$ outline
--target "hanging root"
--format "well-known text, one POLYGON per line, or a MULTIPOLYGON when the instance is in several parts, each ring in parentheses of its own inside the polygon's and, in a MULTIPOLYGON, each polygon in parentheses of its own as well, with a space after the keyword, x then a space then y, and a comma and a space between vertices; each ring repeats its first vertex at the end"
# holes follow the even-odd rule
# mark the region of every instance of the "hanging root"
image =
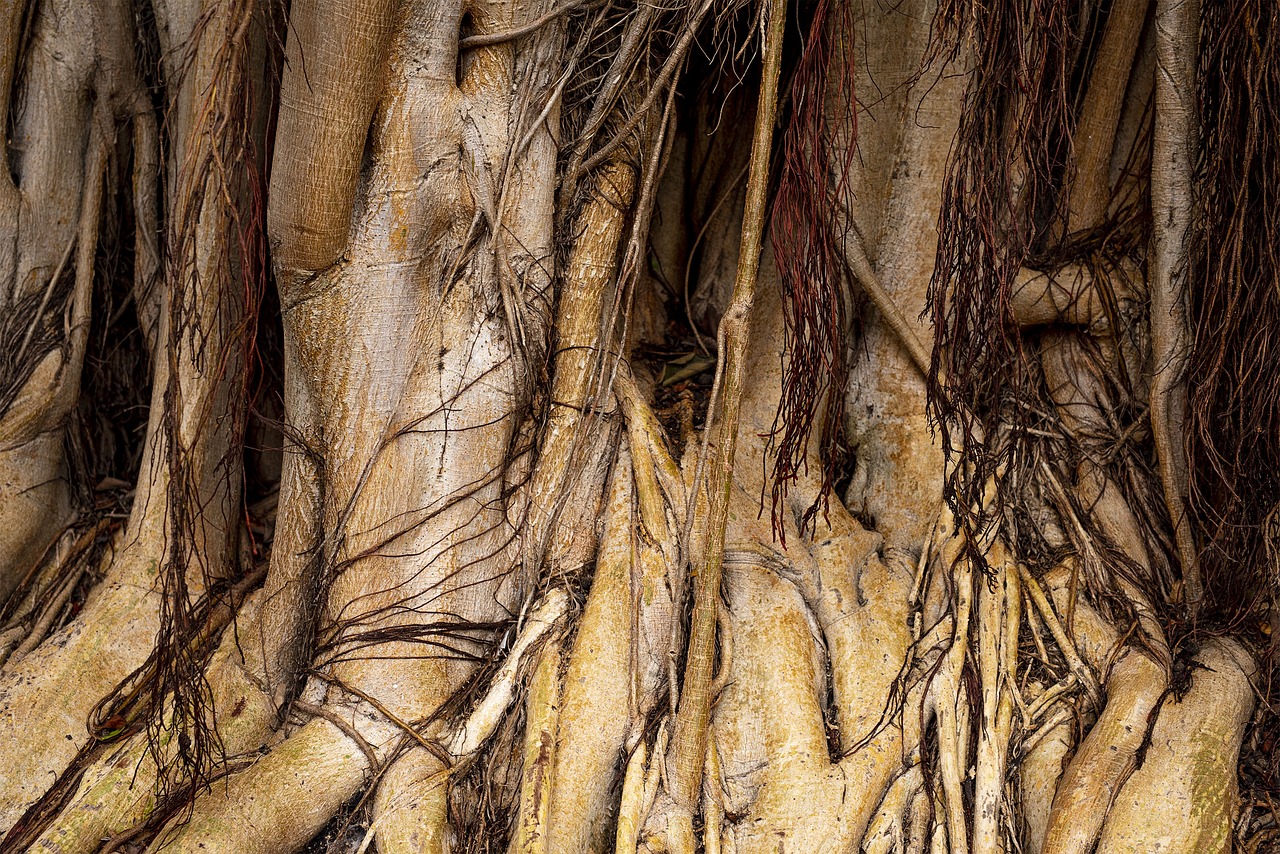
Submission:
POLYGON ((1153 229, 1150 265, 1150 311, 1153 378, 1150 400, 1150 420, 1167 506, 1182 566, 1185 601, 1193 611, 1199 608, 1203 592, 1198 553, 1188 505, 1189 479, 1184 427, 1187 405, 1186 367, 1191 345, 1189 313, 1187 248, 1192 208, 1192 180, 1196 156, 1195 68, 1201 5, 1200 0, 1157 0, 1155 21, 1156 41, 1155 130, 1153 139, 1151 185, 1153 229))
POLYGON ((744 389, 748 336, 763 237, 770 151, 776 110, 786 6, 781 0, 770 0, 761 86, 753 141, 737 273, 732 299, 722 321, 720 332, 723 381, 720 398, 716 452, 708 480, 707 543, 695 581, 694 601, 683 687, 673 729, 669 763, 670 794, 676 805, 668 842, 680 854, 694 850, 692 819, 702 782, 711 705, 717 617, 728 508, 733 486, 733 465, 737 439, 738 417, 744 389))
MULTIPOLYGON (((1275 5, 1262 0, 1234 4, 1203 3, 1197 101, 1202 149, 1196 172, 1196 195, 1189 263, 1192 342, 1187 382, 1190 393, 1187 434, 1193 483, 1191 498, 1200 534, 1208 604, 1227 619, 1267 603, 1280 620, 1280 565, 1274 558, 1278 538, 1270 522, 1280 504, 1280 363, 1274 348, 1275 331, 1280 322, 1280 257, 1274 237, 1280 226, 1280 111, 1269 94, 1280 88, 1280 22, 1275 5), (1271 602, 1261 604, 1259 591, 1269 589, 1271 602)), ((1273 649, 1280 649, 1280 625, 1271 634, 1273 649)))

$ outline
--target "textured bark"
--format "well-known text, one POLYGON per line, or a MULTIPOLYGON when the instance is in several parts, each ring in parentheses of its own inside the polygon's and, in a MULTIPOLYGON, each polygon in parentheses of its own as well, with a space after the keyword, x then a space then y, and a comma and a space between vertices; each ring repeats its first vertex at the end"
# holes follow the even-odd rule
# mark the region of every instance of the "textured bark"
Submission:
MULTIPOLYGON (((1029 163, 1020 135, 1069 148, 1014 119, 1040 93, 1018 90, 975 118, 972 59, 990 16, 1024 39, 1022 17, 954 0, 835 0, 835 5, 628 4, 541 0, 188 0, 0 3, 0 160, 0 410, 0 847, 36 851, 328 851, 677 853, 1220 851, 1243 842, 1237 769, 1261 743, 1265 664, 1256 658, 1258 615, 1186 611, 1202 601, 1182 437, 1195 122, 1197 3, 1119 1, 1062 20, 1081 64, 1060 81, 1075 160, 1029 163), (994 315, 967 319, 1007 338, 1018 413, 949 457, 936 429, 969 415, 942 373, 929 378, 931 343, 948 340, 929 302, 955 271, 935 269, 949 181, 966 163, 952 141, 972 121, 988 122, 1018 154, 999 209, 1040 229, 1040 253, 995 286, 994 315), (848 185, 817 214, 838 238, 830 279, 858 309, 850 329, 836 330, 849 387, 815 384, 835 414, 848 457, 829 469, 818 437, 784 493, 772 476, 787 378, 835 373, 796 341, 795 313, 809 285, 788 281, 789 230, 767 225, 780 132, 806 97, 822 105, 826 151, 854 144, 848 185), (73 432, 101 278, 129 268, 136 332, 152 356, 150 406, 127 526, 90 516, 73 432), (782 35, 813 18, 854 67, 778 96, 799 49, 782 35), (249 409, 282 416, 253 434, 284 446, 278 475, 244 436, 249 409), (980 470, 979 498, 966 508, 954 484, 980 470)), ((977 222, 996 239, 1022 222, 977 222)))

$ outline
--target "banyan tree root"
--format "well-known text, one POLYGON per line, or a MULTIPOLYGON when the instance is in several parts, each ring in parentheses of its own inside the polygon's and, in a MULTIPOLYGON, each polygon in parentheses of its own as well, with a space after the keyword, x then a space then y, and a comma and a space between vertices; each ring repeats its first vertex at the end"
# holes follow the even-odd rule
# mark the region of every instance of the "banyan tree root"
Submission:
MULTIPOLYGON (((775 528, 758 517, 765 467, 746 439, 771 429, 781 339, 777 306, 734 297, 720 351, 727 379, 711 477, 695 452, 677 467, 647 406, 644 372, 616 377, 612 410, 599 334, 637 175, 621 157, 582 177, 589 198, 559 304, 546 459, 503 464, 524 429, 513 416, 539 349, 548 282, 529 272, 553 254, 547 229, 529 223, 552 212, 554 97, 529 128, 506 99, 522 75, 511 40, 513 4, 392 4, 360 4, 356 21, 301 12, 296 32, 326 59, 313 77, 291 62, 277 175, 295 191, 274 209, 285 310, 295 456, 286 466, 286 519, 268 585, 241 616, 257 650, 224 643, 207 670, 233 774, 200 795, 190 816, 170 822, 151 848, 262 851, 298 847, 361 787, 374 787, 368 844, 384 852, 449 850, 448 785, 518 701, 525 711, 512 851, 695 850, 710 851, 1001 851, 1023 841, 1034 851, 1211 850, 1228 846, 1239 738, 1251 707, 1253 663, 1234 642, 1209 638, 1190 654, 1191 685, 1184 695, 1150 647, 1163 636, 1145 606, 1142 644, 1083 599, 1087 587, 1050 573, 1046 592, 1004 541, 969 542, 946 511, 917 563, 911 523, 878 528, 868 507, 855 519, 837 499, 815 519, 804 518, 821 485, 800 476, 775 528), (475 624, 529 601, 517 587, 590 569, 591 589, 572 639, 558 637, 567 599, 557 588, 524 618, 510 654, 470 717, 451 730, 433 718, 446 696, 470 676, 468 666, 385 664, 421 655, 409 642, 385 640, 457 605, 475 624), (1024 691, 1017 677, 1023 624, 1049 672, 1067 664, 1061 682, 1024 691), (526 557, 516 559, 503 521, 455 524, 454 501, 496 518, 527 511, 526 557), (678 679, 685 569, 697 571, 690 665, 678 679), (498 163, 512 125, 536 153, 510 170, 498 163), (288 662, 283 647, 296 642, 318 624, 317 659, 288 662), (1013 767, 1021 778, 1025 829, 1011 812, 1013 767), (436 593, 454 582, 479 591, 439 604, 436 593), (500 424, 431 421, 482 410, 500 424), (1161 812, 1152 808, 1171 778, 1186 782, 1161 812), (434 268, 449 242, 476 254, 434 268), (532 489, 494 512, 525 473, 532 489), (275 717, 297 688, 302 692, 285 727, 275 717), (512 584, 497 579, 522 558, 526 576, 512 584), (323 614, 305 614, 306 597, 328 598, 323 614), (387 516, 410 526, 386 536, 387 516), (387 225, 414 224, 387 242, 387 225)), ((41 846, 89 851, 104 837, 120 842, 156 810, 150 784, 166 783, 137 734, 89 767, 41 846)), ((1019 321, 1086 323, 1103 313, 1097 287, 1065 272, 1021 277, 1014 299, 1019 321)), ((860 250, 854 270, 921 367, 924 349, 878 277, 898 247, 882 247, 875 262, 860 250)), ((1082 467, 1080 480, 1102 507, 1113 486, 1082 467)), ((782 4, 774 3, 768 49, 776 52, 782 4)), ((651 10, 628 21, 624 42, 640 31, 651 10)), ((761 291, 773 286, 766 251, 761 291)), ((760 233, 742 251, 752 265, 760 233)), ((765 180, 753 174, 755 208, 765 180)), ((744 231, 761 231, 758 209, 744 231)))
MULTIPOLYGON (((239 529, 231 522, 239 488, 239 459, 227 451, 243 413, 227 397, 243 363, 234 329, 243 329, 243 300, 226 298, 240 286, 229 286, 229 208, 238 202, 211 162, 243 147, 238 123, 218 125, 213 119, 235 112, 226 100, 248 51, 243 40, 228 40, 232 3, 207 16, 199 38, 192 38, 194 24, 170 4, 158 12, 161 31, 188 45, 196 71, 171 77, 176 87, 164 95, 173 108, 169 127, 173 150, 187 153, 172 170, 175 181, 163 203, 172 215, 164 235, 172 244, 160 307, 143 295, 140 315, 152 317, 152 401, 140 477, 129 523, 76 620, 9 667, 0 682, 0 763, 13 783, 0 792, 0 826, 8 830, 93 739, 85 725, 95 704, 148 659, 160 628, 162 591, 173 581, 187 594, 169 603, 182 610, 201 597, 208 582, 226 578, 234 572, 239 529), (172 331, 179 316, 203 330, 198 342, 172 331), (181 522, 194 503, 201 509, 192 525, 181 522), (165 403, 171 396, 184 403, 179 413, 165 403), (199 560, 189 560, 187 549, 199 549, 199 560)), ((51 144, 33 137, 20 143, 34 154, 23 167, 31 177, 52 167, 58 174, 52 195, 83 200, 74 246, 75 290, 82 294, 66 317, 73 345, 46 355, 36 375, 45 385, 56 379, 57 398, 42 417, 62 419, 79 385, 79 367, 54 363, 84 351, 75 341, 88 333, 89 302, 108 154, 116 149, 116 126, 145 102, 133 57, 119 50, 133 45, 134 20, 124 3, 103 2, 83 4, 41 4, 35 17, 39 63, 32 81, 41 87, 47 74, 85 89, 82 97, 51 96, 28 115, 40 129, 62 129, 63 141, 76 137, 69 115, 46 116, 43 109, 64 110, 92 96, 88 144, 51 144), (56 160, 69 150, 84 150, 86 162, 73 168, 56 160), (54 45, 68 36, 88 36, 93 43, 54 45), (65 181, 84 179, 83 192, 71 193, 65 181), (68 58, 75 58, 71 76, 62 73, 68 58)), ((142 182, 137 203, 155 202, 153 185, 142 182)), ((142 147, 155 142, 140 120, 136 140, 142 147)), ((148 246, 137 247, 138 271, 147 271, 148 246)), ((153 162, 155 151, 138 150, 137 163, 153 162)), ((157 238, 153 232, 139 239, 144 244, 157 238)), ((140 228, 155 218, 143 215, 140 228)), ((42 231, 34 222, 24 231, 42 231)))
POLYGON ((1189 476, 1184 438, 1188 394, 1185 376, 1191 341, 1187 251, 1192 205, 1191 190, 1196 157, 1195 59, 1198 55, 1200 0, 1157 0, 1155 19, 1155 111, 1152 148, 1151 193, 1153 223, 1150 265, 1152 374, 1150 419, 1169 516, 1173 526, 1185 589, 1185 600, 1193 609, 1200 607, 1203 585, 1188 502, 1189 476))
POLYGON ((708 505, 705 542, 695 582, 683 685, 672 726, 667 787, 672 803, 666 832, 669 844, 680 854, 694 850, 692 819, 700 798, 711 713, 715 641, 720 595, 720 582, 725 556, 725 532, 731 499, 739 420, 746 381, 747 357, 752 316, 764 238, 770 156, 776 114, 787 6, 780 0, 771 0, 766 10, 761 84, 752 144, 738 265, 733 292, 720 327, 719 399, 711 402, 717 409, 717 439, 706 486, 708 505))
POLYGON ((550 632, 560 629, 569 606, 567 594, 553 589, 528 616, 524 627, 490 687, 469 716, 450 732, 422 733, 406 729, 406 724, 372 702, 332 688, 332 697, 321 707, 326 714, 312 718, 245 771, 230 777, 216 792, 197 800, 190 817, 178 816, 156 839, 149 851, 207 850, 232 852, 293 850, 314 836, 346 800, 371 778, 406 741, 416 746, 397 761, 380 781, 374 819, 384 839, 381 851, 416 850, 413 846, 444 838, 444 786, 449 775, 437 756, 419 743, 429 736, 450 749, 454 764, 478 750, 493 732, 514 697, 519 674, 550 632), (408 811, 412 821, 396 821, 394 816, 408 811))
MULTIPOLYGON (((1043 852, 1087 852, 1092 850, 1227 851, 1231 849, 1231 827, 1237 810, 1236 769, 1241 739, 1253 708, 1255 661, 1234 641, 1210 638, 1191 659, 1191 684, 1181 698, 1170 689, 1167 675, 1142 649, 1121 645, 1121 636, 1103 616, 1082 600, 1074 604, 1074 623, 1081 651, 1091 666, 1105 674, 1106 703, 1057 783, 1043 844, 1034 839, 1032 845, 1043 852)), ((1069 595, 1069 571, 1052 572, 1048 579, 1058 608, 1066 608, 1069 595)))

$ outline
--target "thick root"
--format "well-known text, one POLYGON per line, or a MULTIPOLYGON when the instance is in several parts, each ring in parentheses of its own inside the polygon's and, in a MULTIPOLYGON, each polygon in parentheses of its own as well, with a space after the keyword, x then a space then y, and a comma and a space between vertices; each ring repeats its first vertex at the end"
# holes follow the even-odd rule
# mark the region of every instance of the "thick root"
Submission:
POLYGON ((154 583, 157 563, 147 553, 159 555, 161 548, 147 549, 149 540, 137 540, 115 561, 136 564, 123 580, 110 580, 94 590, 78 619, 8 669, 0 693, 0 764, 9 783, 0 792, 0 828, 9 829, 30 805, 48 789, 91 737, 85 724, 95 704, 147 658, 159 627, 158 592, 148 587, 154 583), (39 733, 41 737, 33 742, 30 733, 39 733))
POLYGON ((510 846, 511 854, 548 854, 548 810, 552 787, 552 775, 557 757, 556 731, 560 716, 562 650, 559 641, 552 641, 543 651, 529 688, 520 789, 520 801, 516 821, 515 836, 510 846))
MULTIPOLYGON (((1107 703, 1063 774, 1054 798, 1042 849, 1036 845, 1036 827, 1030 828, 1033 849, 1045 852, 1134 851, 1189 852, 1230 850, 1232 825, 1237 807, 1236 767, 1241 739, 1252 710, 1253 692, 1250 680, 1257 666, 1235 642, 1213 639, 1194 659, 1190 692, 1179 702, 1169 690, 1166 672, 1144 653, 1133 647, 1119 648, 1116 631, 1085 602, 1076 604, 1075 622, 1082 654, 1101 670, 1115 657, 1106 683, 1107 703)), ((1042 742, 1040 766, 1052 780, 1054 758, 1065 752, 1065 732, 1058 747, 1052 733, 1042 742)), ((1066 572, 1054 572, 1048 579, 1060 607, 1066 604, 1066 572)), ((1029 821, 1041 811, 1028 808, 1029 821)), ((1024 782, 1033 769, 1024 768, 1024 782)))
POLYGON ((1211 639, 1194 658, 1191 689, 1180 701, 1170 694, 1161 706, 1141 767, 1136 769, 1116 798, 1097 846, 1100 853, 1140 851, 1164 854, 1206 854, 1232 851, 1232 828, 1239 806, 1237 771, 1241 741, 1255 702, 1251 681, 1257 665, 1239 645, 1227 639, 1211 639))
POLYGON ((1135 650, 1125 652, 1113 668, 1107 683, 1107 704, 1064 773, 1055 794, 1044 848, 1045 854, 1085 854, 1092 851, 1114 798, 1136 766, 1139 752, 1147 735, 1149 720, 1166 686, 1164 671, 1147 656, 1135 650))
POLYGON ((1021 815, 1025 825, 1023 838, 1028 854, 1041 854, 1044 848, 1054 794, 1061 779, 1066 758, 1074 744, 1074 737, 1069 716, 1057 716, 1056 711, 1066 709, 1062 704, 1054 704, 1048 713, 1051 724, 1042 732, 1036 733, 1036 741, 1019 765, 1018 771, 1021 785, 1021 815))
POLYGON ((550 810, 550 851, 596 850, 603 844, 610 793, 631 721, 632 616, 630 612, 632 559, 634 552, 632 507, 634 496, 629 455, 624 451, 615 464, 594 580, 569 661, 560 726, 555 736, 557 745, 550 810))
MULTIPOLYGON (((317 716, 248 769, 196 801, 188 820, 180 815, 157 838, 147 852, 179 852, 196 851, 232 854, 283 854, 297 850, 320 831, 335 812, 366 782, 372 770, 361 746, 330 720, 317 716)), ((371 710, 330 709, 380 751, 385 751, 398 738, 398 730, 371 710)))
MULTIPOLYGON (((68 854, 96 851, 103 840, 129 832, 148 818, 156 806, 157 767, 147 745, 145 733, 137 733, 85 771, 71 799, 37 841, 34 848, 68 854)), ((209 681, 223 749, 233 764, 238 756, 250 753, 270 743, 277 716, 276 707, 253 674, 256 669, 242 661, 234 632, 228 632, 209 666, 209 681)), ((239 618, 251 625, 258 616, 259 595, 246 604, 239 618)))
POLYGON ((413 852, 417 854, 444 854, 450 849, 447 828, 449 771, 438 757, 423 749, 415 749, 411 754, 396 762, 380 780, 373 802, 375 819, 369 831, 376 837, 377 850, 382 854, 397 852, 413 852))

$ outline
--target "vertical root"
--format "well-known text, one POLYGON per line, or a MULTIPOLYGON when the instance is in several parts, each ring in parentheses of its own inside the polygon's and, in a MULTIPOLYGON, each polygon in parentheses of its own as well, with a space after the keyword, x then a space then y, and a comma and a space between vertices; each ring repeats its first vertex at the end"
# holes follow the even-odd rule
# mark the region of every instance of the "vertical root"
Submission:
POLYGON ((707 544, 696 579, 685 679, 674 724, 670 754, 671 797, 686 818, 692 815, 702 778, 710 713, 715 647, 715 638, 729 501, 733 486, 733 470, 739 413, 745 384, 745 365, 752 306, 762 246, 772 134, 776 118, 778 77, 780 72, 786 5, 782 0, 770 0, 762 77, 751 155, 738 268, 732 299, 721 323, 723 386, 719 411, 716 457, 707 482, 710 505, 707 523, 707 544))
POLYGON ((1150 397, 1150 421, 1167 505, 1182 566, 1185 600, 1192 609, 1198 608, 1203 592, 1198 555, 1188 505, 1189 476, 1184 437, 1187 402, 1185 375, 1191 345, 1188 294, 1187 244, 1192 205, 1192 182, 1196 152, 1195 70, 1200 14, 1200 0, 1156 0, 1156 54, 1155 115, 1151 164, 1152 252, 1149 263, 1151 300, 1150 313, 1153 380, 1150 397))
POLYGON ((980 724, 978 731, 973 815, 973 854, 999 854, 1004 851, 1003 829, 1003 797, 1009 745, 1012 734, 1013 706, 1012 685, 1017 676, 1017 656, 1021 595, 1018 570, 1003 544, 997 540, 990 550, 988 562, 996 577, 979 582, 978 666, 982 699, 980 724))
POLYGON ((579 851, 605 844, 602 835, 609 807, 615 768, 636 710, 630 709, 633 666, 632 655, 631 578, 633 557, 636 551, 633 510, 636 495, 629 452, 624 447, 614 465, 603 520, 603 529, 592 586, 570 653, 559 728, 554 734, 556 746, 549 815, 549 851, 579 851))
POLYGON ((509 848, 511 854, 544 854, 553 850, 548 847, 548 820, 549 804, 553 789, 553 774, 557 752, 557 727, 560 717, 561 674, 562 655, 559 641, 552 640, 544 649, 529 687, 520 788, 520 799, 514 838, 509 848))

